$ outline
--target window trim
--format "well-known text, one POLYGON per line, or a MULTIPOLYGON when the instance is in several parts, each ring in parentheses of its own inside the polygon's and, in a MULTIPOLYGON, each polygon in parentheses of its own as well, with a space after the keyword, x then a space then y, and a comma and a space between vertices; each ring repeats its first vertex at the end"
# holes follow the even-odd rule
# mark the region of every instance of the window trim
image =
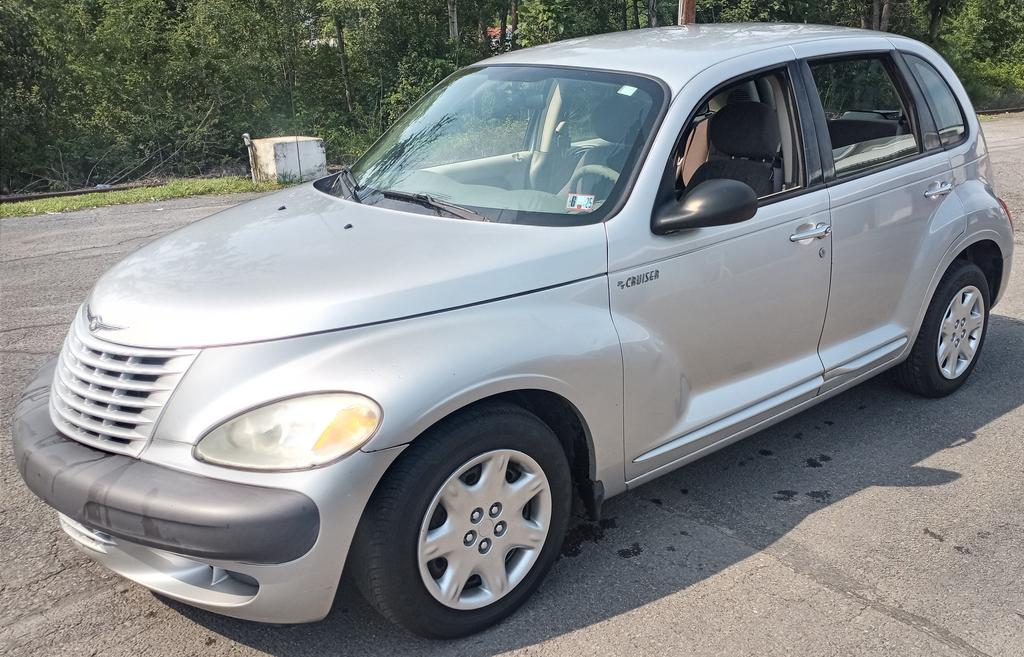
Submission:
POLYGON ((921 112, 917 105, 915 94, 896 63, 896 48, 850 51, 817 57, 800 59, 808 89, 807 94, 814 117, 826 186, 846 182, 870 175, 932 155, 933 151, 925 150, 921 127, 921 112), (890 160, 847 174, 837 175, 830 138, 827 128, 827 120, 816 83, 810 67, 812 63, 851 60, 858 59, 880 59, 908 111, 912 130, 918 144, 919 151, 896 159, 890 160))
POLYGON ((810 96, 811 90, 807 85, 807 81, 800 61, 792 60, 787 66, 792 88, 792 92, 796 95, 797 119, 803 145, 802 149, 804 158, 806 182, 805 187, 810 190, 823 185, 825 178, 824 161, 821 156, 820 141, 818 134, 819 129, 810 96))
POLYGON ((921 145, 924 153, 928 153, 942 150, 939 136, 932 109, 928 102, 921 86, 913 74, 901 52, 897 50, 893 54, 895 65, 904 79, 906 85, 913 98, 913 102, 917 109, 920 125, 921 145), (927 145, 928 135, 934 135, 936 142, 934 146, 927 145))
POLYGON ((798 80, 797 60, 793 59, 754 69, 726 79, 717 84, 694 105, 675 138, 672 153, 665 165, 660 184, 651 208, 651 219, 653 223, 656 210, 675 196, 676 160, 679 145, 687 136, 699 109, 713 97, 729 86, 773 72, 782 72, 788 80, 789 109, 793 123, 792 132, 798 143, 793 152, 798 155, 800 173, 804 183, 799 186, 758 198, 758 208, 823 188, 820 162, 813 148, 816 141, 814 127, 806 113, 809 109, 802 81, 798 80))
POLYGON ((920 90, 923 101, 932 116, 934 128, 939 139, 939 145, 938 150, 949 150, 961 146, 968 141, 971 136, 971 128, 962 104, 959 98, 947 79, 937 67, 922 55, 907 51, 897 51, 911 77, 920 90), (954 101, 959 112, 964 132, 958 140, 949 144, 943 144, 935 110, 927 92, 925 84, 912 66, 911 57, 918 60, 928 66, 945 86, 954 101))

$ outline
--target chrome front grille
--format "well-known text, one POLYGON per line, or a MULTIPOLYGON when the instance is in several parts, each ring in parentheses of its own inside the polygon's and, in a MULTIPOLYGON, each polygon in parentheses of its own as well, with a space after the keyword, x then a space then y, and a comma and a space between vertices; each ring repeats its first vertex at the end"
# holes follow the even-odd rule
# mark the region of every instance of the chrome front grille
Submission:
POLYGON ((59 360, 50 396, 50 415, 57 428, 72 439, 103 450, 137 457, 147 443, 165 404, 198 352, 193 350, 162 350, 127 347, 96 339, 90 335, 83 312, 79 312, 64 344, 59 360))

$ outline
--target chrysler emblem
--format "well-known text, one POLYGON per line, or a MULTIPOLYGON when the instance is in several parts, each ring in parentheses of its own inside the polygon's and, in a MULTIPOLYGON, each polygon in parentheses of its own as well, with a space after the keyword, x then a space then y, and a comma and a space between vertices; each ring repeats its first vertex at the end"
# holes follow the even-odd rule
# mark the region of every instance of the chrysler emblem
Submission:
POLYGON ((95 332, 101 330, 120 330, 122 327, 105 324, 100 316, 92 313, 91 309, 87 305, 86 310, 86 317, 90 332, 95 332))

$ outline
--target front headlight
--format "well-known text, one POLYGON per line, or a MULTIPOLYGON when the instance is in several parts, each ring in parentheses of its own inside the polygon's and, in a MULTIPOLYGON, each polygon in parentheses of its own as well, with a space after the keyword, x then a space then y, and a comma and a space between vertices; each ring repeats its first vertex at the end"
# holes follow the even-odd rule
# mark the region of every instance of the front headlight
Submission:
POLYGON ((351 393, 331 393, 291 398, 249 411, 222 424, 203 437, 196 446, 195 455, 200 460, 228 467, 263 470, 291 470, 309 468, 329 463, 357 450, 371 438, 380 423, 381 409, 372 399, 351 393))

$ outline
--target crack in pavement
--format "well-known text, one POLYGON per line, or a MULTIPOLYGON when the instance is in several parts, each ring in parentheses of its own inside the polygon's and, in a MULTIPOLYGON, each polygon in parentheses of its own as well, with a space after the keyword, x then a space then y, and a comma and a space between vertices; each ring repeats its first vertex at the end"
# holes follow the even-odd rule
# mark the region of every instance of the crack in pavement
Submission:
POLYGON ((129 243, 158 237, 163 235, 176 229, 176 227, 168 227, 167 229, 146 235, 129 238, 113 243, 79 248, 26 256, 4 260, 0 260, 0 264, 6 264, 42 258, 47 258, 101 249, 108 249, 125 245, 129 243))
POLYGON ((10 349, 0 348, 0 354, 34 356, 45 356, 53 354, 56 355, 56 352, 50 351, 37 351, 14 349, 10 349))
POLYGON ((16 331, 38 329, 59 327, 60 326, 66 326, 70 325, 70 321, 63 322, 55 322, 51 323, 30 325, 13 327, 4 329, 0 329, 0 334, 10 333, 16 331))
POLYGON ((702 513, 691 513, 670 503, 658 508, 663 512, 675 514, 687 520, 704 526, 741 543, 751 550, 769 556, 794 573, 804 577, 827 589, 865 605, 893 620, 919 631, 963 655, 971 657, 992 657, 950 630, 925 617, 866 595, 862 590, 872 590, 833 566, 821 560, 816 554, 804 547, 802 543, 785 535, 777 535, 768 527, 763 525, 756 519, 748 518, 730 509, 725 513, 714 511, 693 500, 689 501, 702 513))

